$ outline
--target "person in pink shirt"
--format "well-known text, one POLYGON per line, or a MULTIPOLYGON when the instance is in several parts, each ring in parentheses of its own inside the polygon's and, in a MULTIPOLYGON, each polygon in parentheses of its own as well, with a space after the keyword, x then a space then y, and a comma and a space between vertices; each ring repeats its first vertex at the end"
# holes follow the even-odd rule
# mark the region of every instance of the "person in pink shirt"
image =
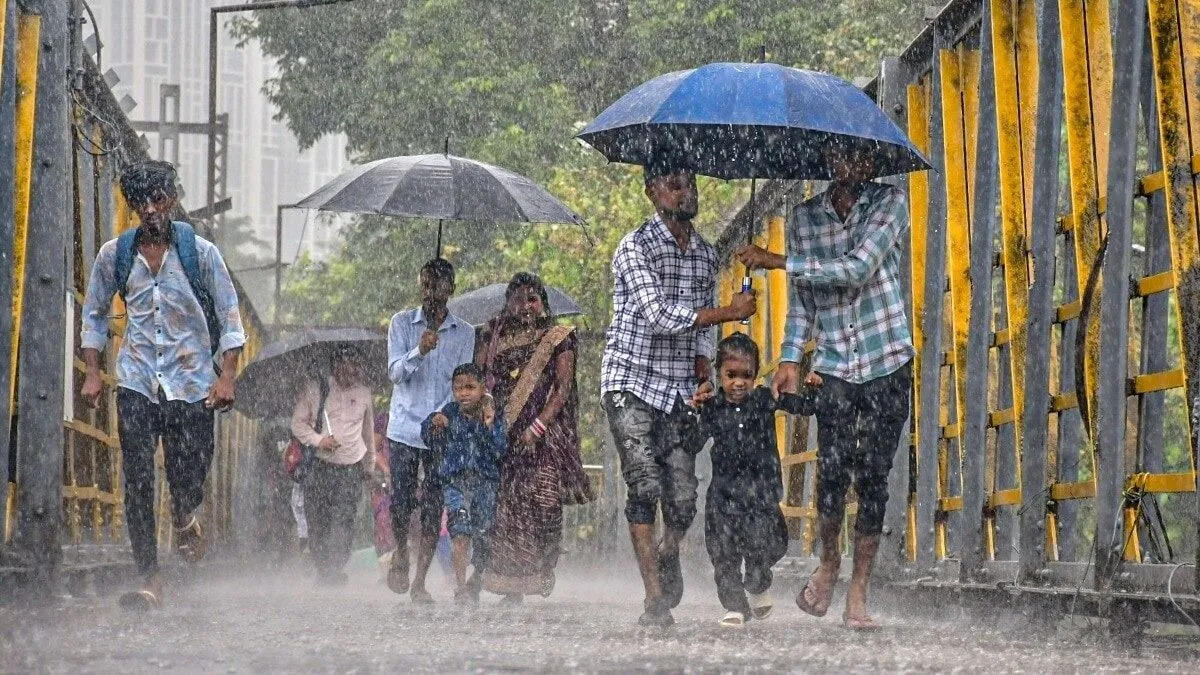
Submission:
POLYGON ((366 384, 355 351, 349 348, 337 351, 332 357, 331 374, 324 382, 312 381, 299 398, 292 416, 291 432, 299 441, 316 449, 315 459, 302 481, 311 555, 317 570, 319 582, 331 585, 344 584, 348 578, 343 569, 350 557, 353 540, 355 518, 362 495, 362 482, 375 483, 374 463, 373 412, 372 392, 366 384))

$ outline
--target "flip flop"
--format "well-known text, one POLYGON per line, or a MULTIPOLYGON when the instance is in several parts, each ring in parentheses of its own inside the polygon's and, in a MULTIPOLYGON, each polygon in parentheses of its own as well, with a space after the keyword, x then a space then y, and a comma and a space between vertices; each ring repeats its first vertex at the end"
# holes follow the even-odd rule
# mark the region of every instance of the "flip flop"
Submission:
POLYGON ((843 615, 843 625, 848 629, 858 632, 876 632, 881 630, 882 626, 869 616, 864 615, 860 616, 843 615))
POLYGON ((146 612, 161 608, 161 604, 159 599, 152 591, 145 589, 138 589, 140 590, 126 592, 119 597, 119 606, 128 611, 137 611, 146 612))
POLYGON ((823 607, 818 604, 820 597, 811 576, 802 590, 796 597, 795 602, 800 610, 812 616, 820 618, 825 616, 828 610, 832 597, 832 588, 825 600, 823 607))

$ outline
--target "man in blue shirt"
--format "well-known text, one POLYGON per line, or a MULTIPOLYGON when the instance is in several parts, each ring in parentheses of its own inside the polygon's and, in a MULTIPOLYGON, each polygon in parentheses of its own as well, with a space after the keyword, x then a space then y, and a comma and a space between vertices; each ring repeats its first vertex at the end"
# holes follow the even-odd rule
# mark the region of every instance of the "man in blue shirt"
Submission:
POLYGON ((442 487, 438 476, 440 460, 421 438, 421 424, 428 416, 450 402, 452 373, 460 365, 474 360, 474 328, 448 312, 447 303, 454 291, 454 268, 448 261, 439 258, 425 264, 419 274, 421 308, 399 312, 392 318, 388 336, 389 376, 394 384, 388 430, 392 486, 391 513, 397 546, 388 575, 388 587, 399 595, 410 590, 409 567, 408 524, 416 504, 418 469, 422 468, 420 515, 422 537, 417 546, 417 568, 411 583, 410 597, 414 603, 427 604, 433 601, 425 586, 425 579, 434 556, 440 532, 442 505, 442 487))
POLYGON ((191 238, 188 224, 171 222, 171 214, 177 209, 176 173, 170 163, 150 161, 127 167, 119 180, 123 196, 142 221, 132 240, 132 251, 120 251, 118 239, 103 244, 95 260, 84 301, 81 349, 88 371, 80 395, 95 407, 102 393, 101 355, 108 338, 108 323, 113 295, 121 293, 125 301, 126 327, 116 365, 118 426, 125 483, 125 516, 135 561, 144 581, 140 590, 122 595, 121 606, 141 610, 160 606, 163 581, 158 570, 154 505, 155 479, 154 455, 160 438, 163 444, 176 552, 191 563, 204 556, 204 535, 196 515, 204 497, 204 485, 214 450, 214 410, 227 408, 233 401, 236 365, 245 341, 234 285, 216 245, 198 236, 191 238), (198 293, 211 297, 212 327, 198 293), (125 279, 118 278, 121 256, 130 261, 125 279))

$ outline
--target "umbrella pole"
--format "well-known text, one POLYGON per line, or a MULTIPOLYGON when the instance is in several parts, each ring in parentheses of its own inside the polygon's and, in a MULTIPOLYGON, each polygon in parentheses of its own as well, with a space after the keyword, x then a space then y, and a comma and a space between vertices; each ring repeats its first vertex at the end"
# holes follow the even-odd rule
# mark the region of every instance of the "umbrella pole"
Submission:
MULTIPOLYGON (((436 254, 435 259, 440 259, 442 256, 442 251, 443 219, 438 219, 438 228, 436 244, 436 254)), ((443 153, 447 158, 449 154, 450 136, 448 133, 444 138, 443 153)))
MULTIPOLYGON (((755 229, 756 186, 756 179, 752 179, 751 183, 750 208, 749 218, 747 230, 747 245, 753 245, 755 229)), ((742 281, 742 293, 749 293, 752 289, 752 279, 748 267, 742 281)), ((749 325, 750 319, 746 318, 741 321, 741 325, 749 325)))

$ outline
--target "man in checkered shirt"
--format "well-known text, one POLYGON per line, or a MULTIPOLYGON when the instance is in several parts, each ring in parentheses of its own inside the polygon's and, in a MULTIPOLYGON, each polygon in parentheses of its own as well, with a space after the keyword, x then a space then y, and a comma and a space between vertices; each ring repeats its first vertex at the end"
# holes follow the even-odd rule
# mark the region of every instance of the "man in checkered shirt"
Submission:
POLYGON ((603 403, 618 451, 627 488, 626 514, 646 596, 640 626, 666 627, 674 623, 670 611, 682 598, 683 584, 679 561, 679 543, 696 514, 695 454, 701 449, 694 433, 696 421, 688 404, 699 383, 708 381, 714 339, 709 327, 750 317, 757 307, 752 294, 737 294, 729 306, 714 307, 717 257, 714 249, 692 228, 699 204, 694 174, 657 164, 645 168, 645 191, 657 213, 621 241, 613 257, 614 313, 602 362, 603 403), (655 542, 654 524, 659 504, 665 516, 663 541, 655 542))
POLYGON ((847 490, 853 480, 858 502, 854 541, 853 571, 843 620, 849 628, 868 630, 879 627, 867 613, 867 587, 880 537, 887 498, 887 479, 903 428, 908 421, 912 378, 910 362, 915 354, 906 315, 899 274, 901 240, 908 227, 906 197, 900 189, 867 180, 875 168, 868 152, 838 149, 826 155, 833 177, 829 189, 796 207, 790 217, 788 257, 747 246, 737 256, 751 268, 786 269, 791 279, 790 306, 779 368, 771 384, 776 391, 795 391, 800 379, 799 362, 809 339, 817 339, 811 368, 824 379, 817 401, 818 441, 818 507, 822 547, 820 565, 796 600, 802 610, 821 617, 828 609, 841 558, 838 547, 847 490))

